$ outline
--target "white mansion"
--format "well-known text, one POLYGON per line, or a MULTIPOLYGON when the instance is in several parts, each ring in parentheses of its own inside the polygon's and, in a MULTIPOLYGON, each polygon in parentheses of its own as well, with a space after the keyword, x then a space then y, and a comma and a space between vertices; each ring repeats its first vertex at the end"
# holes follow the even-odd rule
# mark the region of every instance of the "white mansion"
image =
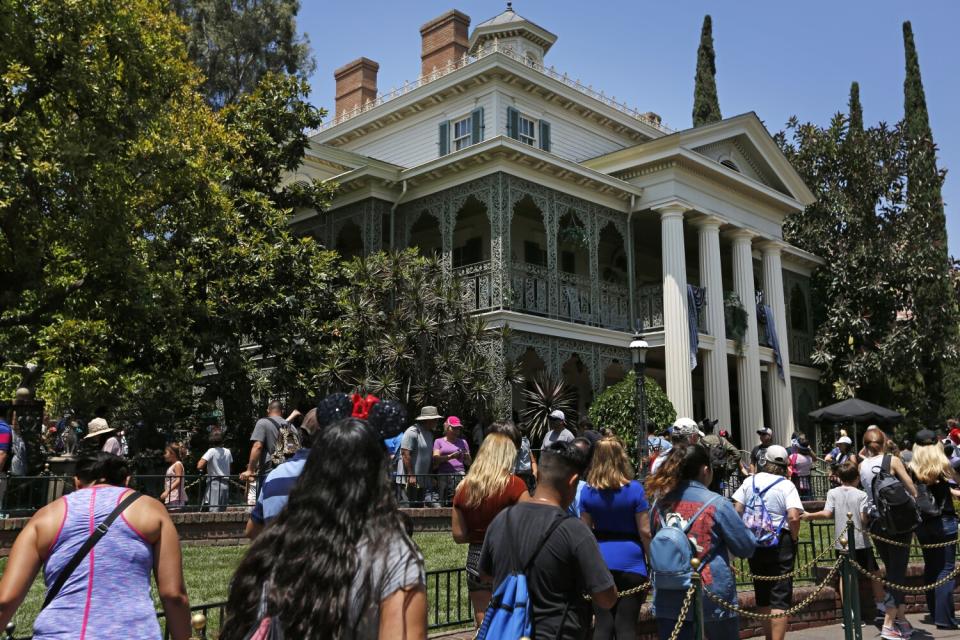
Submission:
POLYGON ((814 198, 753 112, 694 129, 672 132, 655 113, 640 113, 546 65, 544 61, 557 36, 508 10, 469 31, 470 17, 453 10, 422 26, 422 75, 417 81, 383 94, 377 88, 378 63, 363 57, 336 70, 336 115, 314 135, 300 176, 332 180, 341 186, 330 212, 300 211, 293 219, 294 227, 348 256, 408 245, 439 254, 445 267, 462 279, 468 304, 492 326, 510 325, 513 337, 499 355, 521 363, 528 376, 543 368, 577 388, 582 409, 605 387, 621 379, 631 365, 628 345, 638 320, 650 345, 647 372, 664 386, 679 415, 716 418, 746 447, 754 444, 756 427, 771 426, 782 443, 817 405, 818 370, 809 363, 812 338, 808 277, 821 260, 782 241, 783 217, 810 204, 814 198), (742 302, 747 322, 725 320, 725 301, 733 292, 742 302), (783 369, 777 367, 769 329, 775 329, 783 369), (759 300, 773 313, 756 313, 759 300))

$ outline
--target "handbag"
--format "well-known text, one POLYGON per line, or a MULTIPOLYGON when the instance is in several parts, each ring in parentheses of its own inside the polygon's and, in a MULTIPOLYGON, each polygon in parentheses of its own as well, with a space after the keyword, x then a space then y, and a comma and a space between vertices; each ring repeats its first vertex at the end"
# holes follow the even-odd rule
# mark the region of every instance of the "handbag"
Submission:
POLYGON ((142 495, 134 490, 124 498, 104 520, 99 524, 81 547, 75 553, 60 572, 56 580, 47 592, 41 610, 47 607, 57 596, 68 579, 87 555, 106 533, 117 517, 142 495))

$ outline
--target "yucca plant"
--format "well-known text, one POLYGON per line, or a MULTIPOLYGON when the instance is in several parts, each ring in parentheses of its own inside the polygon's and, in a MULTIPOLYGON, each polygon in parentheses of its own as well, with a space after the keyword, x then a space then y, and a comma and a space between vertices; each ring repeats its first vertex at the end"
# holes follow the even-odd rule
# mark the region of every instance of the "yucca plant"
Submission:
POLYGON ((548 419, 551 412, 558 409, 564 412, 567 419, 568 424, 576 424, 577 418, 577 396, 572 387, 562 381, 554 380, 548 373, 542 372, 535 376, 531 382, 532 388, 524 389, 522 394, 526 407, 521 413, 521 418, 527 425, 530 431, 531 439, 535 441, 542 439, 548 429, 548 419))

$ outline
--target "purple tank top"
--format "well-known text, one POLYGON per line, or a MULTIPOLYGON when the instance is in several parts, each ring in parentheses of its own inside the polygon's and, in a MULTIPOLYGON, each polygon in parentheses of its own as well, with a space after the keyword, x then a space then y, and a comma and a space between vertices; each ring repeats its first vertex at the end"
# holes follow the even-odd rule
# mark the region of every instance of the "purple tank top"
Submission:
MULTIPOLYGON (((68 579, 56 598, 34 621, 33 640, 92 640, 111 638, 123 638, 131 640, 159 640, 161 634, 150 591, 150 583, 153 566, 153 547, 121 515, 68 579)), ((106 519, 129 489, 110 486, 98 486, 76 491, 65 496, 66 513, 44 568, 44 579, 48 587, 53 584, 62 569, 98 524, 106 519)))

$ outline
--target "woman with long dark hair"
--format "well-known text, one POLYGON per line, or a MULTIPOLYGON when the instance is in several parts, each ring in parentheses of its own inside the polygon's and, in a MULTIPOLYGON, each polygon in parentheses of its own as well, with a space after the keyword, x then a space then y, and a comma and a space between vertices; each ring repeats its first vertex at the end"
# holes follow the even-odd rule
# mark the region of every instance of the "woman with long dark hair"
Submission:
POLYGON ((314 446, 282 512, 255 540, 233 576, 220 640, 243 640, 255 631, 257 638, 281 637, 315 640, 417 639, 426 637, 426 593, 422 556, 405 532, 391 491, 384 446, 375 430, 363 420, 345 419, 328 426, 322 433, 322 446, 314 446))
MULTIPOLYGON (((163 505, 152 497, 139 496, 123 510, 104 535, 69 575, 59 590, 33 623, 33 638, 40 640, 89 640, 95 638, 123 638, 133 640, 160 640, 161 634, 151 594, 151 573, 155 574, 159 597, 166 615, 168 632, 173 640, 187 640, 191 634, 189 608, 181 563, 181 551, 176 529, 163 505)), ((98 452, 78 458, 74 479, 77 489, 44 507, 33 516, 16 539, 0 584, 0 629, 5 627, 23 601, 37 573, 42 569, 48 589, 57 583, 70 561, 91 535, 132 491, 126 487, 129 472, 125 462, 113 454, 98 452)))
MULTIPOLYGON (((675 443, 657 474, 647 477, 646 494, 655 500, 650 512, 650 526, 654 535, 663 526, 689 526, 687 533, 696 543, 697 555, 704 563, 701 573, 704 588, 727 602, 737 602, 736 584, 730 568, 729 553, 739 557, 751 557, 756 549, 756 538, 744 524, 729 502, 708 489, 712 476, 709 454, 704 446, 682 442, 675 443)), ((656 557, 651 555, 651 565, 653 570, 654 600, 659 638, 668 639, 678 622, 685 591, 657 588, 656 557)), ((708 640, 726 640, 739 637, 738 615, 719 606, 704 593, 702 597, 704 637, 708 640)), ((693 639, 692 615, 689 611, 678 638, 684 640, 693 639)))

